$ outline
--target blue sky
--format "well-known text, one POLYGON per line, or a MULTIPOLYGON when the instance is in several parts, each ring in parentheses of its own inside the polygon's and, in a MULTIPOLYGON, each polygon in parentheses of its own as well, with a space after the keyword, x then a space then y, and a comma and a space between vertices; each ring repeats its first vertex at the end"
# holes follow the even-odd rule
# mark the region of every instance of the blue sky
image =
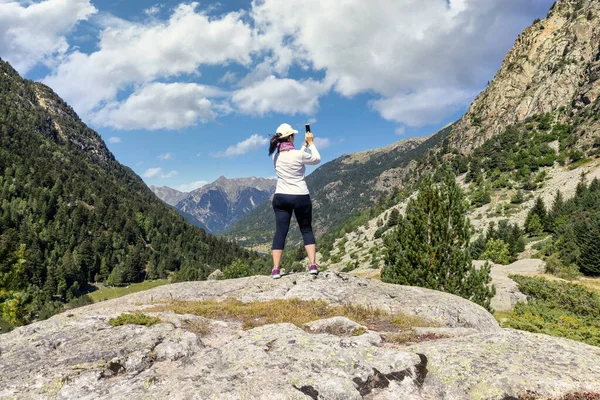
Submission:
POLYGON ((405 138, 428 135, 461 116, 477 94, 487 86, 519 33, 536 18, 544 18, 553 0, 273 0, 201 2, 105 0, 0 0, 0 57, 10 62, 23 76, 46 83, 71 104, 86 123, 99 132, 119 161, 136 171, 149 185, 166 186, 188 191, 223 175, 229 178, 274 176, 265 141, 280 123, 287 122, 302 132, 304 123, 311 122, 324 163, 346 153, 381 147, 405 138))

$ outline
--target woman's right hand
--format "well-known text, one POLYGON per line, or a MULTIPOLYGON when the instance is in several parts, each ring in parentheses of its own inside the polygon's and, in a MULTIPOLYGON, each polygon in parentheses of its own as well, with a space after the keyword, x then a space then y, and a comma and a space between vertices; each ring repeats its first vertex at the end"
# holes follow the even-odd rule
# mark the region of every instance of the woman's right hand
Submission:
POLYGON ((305 142, 306 146, 309 146, 313 144, 313 140, 314 138, 312 133, 310 132, 306 132, 305 137, 305 142))

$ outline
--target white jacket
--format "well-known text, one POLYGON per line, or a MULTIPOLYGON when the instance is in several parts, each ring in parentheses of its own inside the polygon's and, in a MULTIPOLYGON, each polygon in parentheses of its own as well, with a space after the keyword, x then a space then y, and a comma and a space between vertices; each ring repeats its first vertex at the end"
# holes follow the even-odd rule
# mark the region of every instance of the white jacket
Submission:
POLYGON ((298 195, 308 195, 309 191, 305 181, 305 165, 316 165, 320 163, 320 155, 313 143, 309 147, 302 146, 300 150, 291 150, 276 153, 274 157, 274 165, 278 179, 275 193, 298 195))

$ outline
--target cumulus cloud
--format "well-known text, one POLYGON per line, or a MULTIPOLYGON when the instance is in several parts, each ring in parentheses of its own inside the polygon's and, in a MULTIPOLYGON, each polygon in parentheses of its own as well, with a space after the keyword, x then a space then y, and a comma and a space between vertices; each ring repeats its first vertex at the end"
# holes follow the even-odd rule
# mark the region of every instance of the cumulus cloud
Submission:
POLYGON ((436 123, 460 110, 463 105, 468 104, 473 100, 477 93, 476 91, 469 92, 458 89, 438 88, 432 88, 405 95, 399 95, 374 101, 371 104, 372 108, 379 112, 385 119, 405 124, 409 126, 420 126, 425 122, 432 123, 436 123))
MULTIPOLYGON (((144 24, 119 22, 102 30, 97 46, 98 50, 90 54, 75 50, 44 81, 70 102, 78 112, 87 115, 105 103, 113 102, 119 92, 132 85, 185 74, 195 74, 201 65, 225 64, 231 62, 247 65, 251 62, 251 54, 255 49, 251 27, 244 22, 240 13, 232 12, 217 18, 211 18, 197 10, 198 3, 177 5, 168 21, 152 20, 144 24)), ((130 125, 117 122, 111 125, 130 125)))
POLYGON ((257 134, 252 135, 252 136, 245 140, 227 148, 224 152, 220 152, 213 155, 213 157, 221 158, 224 157, 232 157, 236 156, 243 155, 249 152, 254 151, 262 147, 267 145, 270 141, 268 139, 257 134))
POLYGON ((201 181, 197 181, 186 184, 179 185, 176 189, 182 192, 186 192, 187 193, 197 189, 209 183, 208 182, 200 180, 201 181))
POLYGON ((178 175, 178 172, 173 170, 167 173, 166 173, 161 169, 163 168, 149 168, 144 172, 142 176, 145 178, 163 179, 167 179, 172 177, 178 175))
POLYGON ((384 0, 339 2, 329 1, 296 0, 292 1, 265 0, 253 3, 252 16, 259 31, 261 45, 273 50, 271 67, 275 70, 285 70, 295 64, 325 72, 325 80, 333 84, 334 90, 347 97, 366 92, 379 94, 383 99, 375 107, 384 118, 413 125, 421 125, 433 122, 448 115, 448 109, 465 107, 472 96, 465 96, 455 88, 477 93, 493 75, 518 33, 546 11, 554 0, 384 0), (443 100, 445 106, 420 104, 415 115, 411 114, 414 109, 406 99, 427 97, 431 93, 447 93, 454 103, 443 100))
POLYGON ((331 140, 327 138, 315 137, 314 140, 315 146, 319 149, 323 149, 331 146, 332 144, 331 140))
POLYGON ((140 88, 122 102, 111 102, 93 115, 92 120, 96 125, 107 126, 117 129, 147 129, 151 130, 164 129, 179 129, 202 122, 207 122, 217 117, 213 109, 213 104, 206 96, 223 96, 222 92, 214 88, 191 83, 151 83, 140 88))
POLYGON ((65 36, 76 26, 79 21, 85 20, 97 11, 89 0, 49 0, 38 2, 2 0, 0 4, 0 54, 2 58, 10 62, 20 73, 25 74, 34 66, 40 62, 51 65, 55 63, 56 59, 64 55, 70 47, 65 36))
POLYGON ((0 0, 0 54, 24 71, 41 61, 52 65, 50 74, 44 80, 72 105, 79 114, 97 124, 118 129, 179 129, 235 112, 261 116, 271 113, 312 115, 319 109, 319 98, 331 91, 349 97, 365 93, 374 99, 367 104, 384 118, 408 126, 420 126, 437 122, 464 108, 492 77, 520 31, 546 12, 554 0, 374 0, 370 1, 258 0, 252 2, 249 11, 231 12, 209 17, 210 7, 202 10, 196 2, 177 5, 166 19, 161 19, 160 4, 149 8, 142 22, 127 21, 102 13, 97 18, 100 28, 95 52, 87 53, 77 49, 69 51, 65 36, 76 24, 96 11, 88 0, 58 0, 32 1, 0 0), (227 68, 218 84, 235 84, 238 89, 217 101, 200 85, 178 82, 199 76, 204 66, 218 66, 227 68), (161 95, 172 100, 168 104, 161 95), (242 67, 249 71, 244 77, 242 67))
POLYGON ((157 156, 157 159, 162 160, 171 160, 173 155, 172 153, 166 153, 164 154, 159 154, 161 155, 157 156))
POLYGON ((277 78, 271 75, 264 80, 239 90, 233 94, 232 101, 241 113, 264 115, 270 112, 274 112, 293 115, 298 113, 303 114, 313 114, 317 109, 319 104, 318 99, 320 95, 326 92, 328 88, 326 84, 309 79, 302 81, 284 78, 277 78))
POLYGON ((111 137, 108 139, 109 143, 113 144, 117 144, 122 142, 122 141, 120 137, 111 137))

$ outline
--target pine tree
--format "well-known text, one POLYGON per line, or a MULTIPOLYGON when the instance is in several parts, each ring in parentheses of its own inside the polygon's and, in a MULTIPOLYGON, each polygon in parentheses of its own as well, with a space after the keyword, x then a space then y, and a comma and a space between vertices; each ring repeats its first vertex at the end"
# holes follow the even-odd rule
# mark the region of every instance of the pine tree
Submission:
POLYGON ((397 225, 398 225, 398 223, 400 215, 399 211, 395 208, 391 211, 387 224, 388 227, 393 227, 397 225))
POLYGON ((577 262, 581 272, 587 275, 600 275, 600 213, 597 213, 592 220, 585 224, 577 230, 578 237, 577 237, 580 253, 577 262))
POLYGON ((490 309, 490 301, 495 293, 495 288, 488 286, 491 280, 489 264, 478 270, 473 267, 468 245, 472 232, 472 227, 467 216, 468 205, 462 191, 451 174, 446 176, 441 184, 434 184, 430 178, 425 178, 421 184, 417 198, 410 201, 405 217, 400 217, 397 228, 390 234, 386 236, 385 266, 381 275, 383 282, 420 286, 448 292, 461 296, 490 309))
POLYGON ((531 219, 536 215, 539 219, 539 223, 544 231, 548 229, 548 220, 546 208, 544 203, 540 196, 538 197, 533 207, 526 218, 525 225, 529 233, 540 233, 542 232, 536 232, 530 231, 529 227, 532 226, 538 227, 538 221, 532 221, 531 219))

